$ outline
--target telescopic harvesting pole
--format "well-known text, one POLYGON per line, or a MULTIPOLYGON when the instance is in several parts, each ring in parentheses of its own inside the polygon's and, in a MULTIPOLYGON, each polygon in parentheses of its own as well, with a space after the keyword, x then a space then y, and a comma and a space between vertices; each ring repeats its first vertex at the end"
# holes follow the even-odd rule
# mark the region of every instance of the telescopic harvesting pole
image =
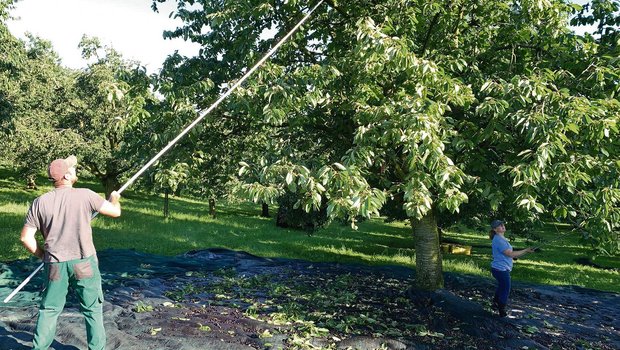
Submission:
MULTIPOLYGON (((164 154, 201 121, 222 102, 229 96, 263 64, 283 45, 285 41, 289 39, 325 0, 320 0, 282 39, 233 85, 224 93, 208 108, 204 111, 176 137, 172 140, 134 175, 117 191, 120 194, 126 189, 164 154)), ((41 263, 8 297, 4 299, 4 303, 9 302, 36 274, 40 270, 45 266, 41 263)), ((97 214, 95 212, 93 219, 97 214)))
MULTIPOLYGON (((540 248, 549 244, 557 241, 572 233, 572 231, 570 231, 563 234, 562 234, 551 240, 549 240, 538 245, 539 246, 532 247, 533 251, 534 252, 540 249, 540 248)), ((554 226, 557 232, 559 233, 559 230, 554 226)), ((514 259, 517 260, 517 258, 514 259)))
MULTIPOLYGON (((572 231, 569 231, 551 240, 549 240, 537 246, 533 247, 534 250, 537 250, 544 246, 557 241, 572 233, 572 231)), ((557 228, 556 229, 557 231, 557 228)))

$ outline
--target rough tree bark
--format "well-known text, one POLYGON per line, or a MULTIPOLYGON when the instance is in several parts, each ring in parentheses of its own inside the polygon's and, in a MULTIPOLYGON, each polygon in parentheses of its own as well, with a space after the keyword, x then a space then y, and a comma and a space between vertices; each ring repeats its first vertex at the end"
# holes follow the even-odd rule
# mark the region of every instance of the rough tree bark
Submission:
POLYGON ((164 206, 163 213, 165 218, 169 217, 169 190, 167 189, 165 189, 164 206))
POLYGON ((209 212, 212 218, 216 219, 216 202, 214 198, 210 198, 209 201, 209 212))
POLYGON ((110 198, 110 196, 111 192, 120 188, 120 184, 118 180, 117 179, 116 175, 107 175, 109 176, 101 177, 100 180, 104 188, 105 193, 105 197, 106 199, 110 198))
POLYGON ((444 284, 442 270, 442 260, 437 223, 434 213, 430 213, 419 220, 411 218, 410 221, 413 231, 415 251, 416 251, 416 276, 415 287, 422 290, 429 291, 433 291, 442 288, 444 284))
POLYGON ((262 205, 262 211, 261 216, 264 217, 270 217, 269 212, 269 207, 267 203, 263 202, 262 205))

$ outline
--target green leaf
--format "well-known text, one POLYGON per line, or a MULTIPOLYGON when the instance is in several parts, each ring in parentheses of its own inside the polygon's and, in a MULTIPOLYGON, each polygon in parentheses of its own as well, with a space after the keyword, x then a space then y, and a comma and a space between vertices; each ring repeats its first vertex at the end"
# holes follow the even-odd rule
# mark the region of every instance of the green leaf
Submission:
POLYGON ((579 126, 574 123, 571 123, 567 124, 566 128, 576 134, 579 134, 579 126))
POLYGON ((334 166, 338 169, 342 171, 345 171, 346 169, 346 167, 341 164, 336 162, 337 163, 333 163, 334 166))
POLYGON ((288 172, 285 179, 287 185, 290 185, 293 181, 293 174, 290 172, 288 172))
POLYGON ((203 325, 199 323, 198 325, 198 329, 205 332, 210 332, 212 330, 210 326, 206 325, 203 325))
POLYGON ((532 334, 539 332, 539 329, 535 326, 527 326, 525 329, 526 332, 532 334))

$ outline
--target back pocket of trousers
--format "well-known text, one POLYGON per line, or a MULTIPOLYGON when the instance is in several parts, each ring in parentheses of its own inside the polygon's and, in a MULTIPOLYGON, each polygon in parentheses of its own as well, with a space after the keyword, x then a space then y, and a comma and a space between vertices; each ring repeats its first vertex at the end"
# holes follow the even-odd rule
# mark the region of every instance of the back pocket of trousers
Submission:
POLYGON ((56 281, 60 280, 60 269, 59 265, 51 263, 48 266, 48 279, 51 281, 56 281))
POLYGON ((94 274, 93 275, 93 271, 92 266, 90 261, 85 261, 83 262, 77 263, 73 265, 74 272, 77 280, 87 279, 88 278, 92 278, 94 274))

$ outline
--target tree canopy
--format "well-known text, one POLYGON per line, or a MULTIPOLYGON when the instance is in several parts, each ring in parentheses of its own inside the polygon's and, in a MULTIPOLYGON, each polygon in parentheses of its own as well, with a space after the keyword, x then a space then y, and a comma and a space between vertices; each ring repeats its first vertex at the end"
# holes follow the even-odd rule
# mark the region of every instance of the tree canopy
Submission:
POLYGON ((152 119, 150 112, 158 103, 151 89, 151 79, 139 63, 125 60, 112 48, 101 45, 98 39, 84 36, 80 44, 84 59, 95 59, 87 68, 79 72, 75 80, 76 105, 73 111, 63 122, 63 127, 75 131, 79 136, 79 140, 74 146, 84 160, 83 165, 102 182, 107 196, 113 189, 118 189, 122 176, 139 167, 143 161, 152 151, 150 147, 146 147, 145 142, 151 134, 156 133, 149 124, 152 119))
POLYGON ((0 121, 2 135, 0 153, 5 159, 12 161, 27 181, 28 187, 36 187, 35 178, 39 171, 46 166, 50 158, 68 152, 70 144, 76 139, 76 134, 59 126, 60 120, 69 113, 71 107, 69 102, 72 98, 72 72, 60 66, 58 57, 48 42, 32 36, 28 36, 29 41, 25 43, 14 38, 3 23, 0 23, 0 121))
MULTIPOLYGON (((280 139, 262 153, 274 160, 259 173, 270 174, 268 182, 249 181, 244 187, 248 196, 258 202, 290 190, 300 193, 298 205, 310 211, 326 200, 330 217, 349 217, 376 215, 387 199, 397 201, 413 226, 420 286, 431 290, 441 285, 441 259, 438 247, 437 222, 459 215, 485 223, 494 216, 508 219, 515 229, 527 233, 548 220, 568 222, 603 249, 618 250, 619 205, 618 178, 618 116, 617 1, 594 1, 585 7, 564 1, 441 1, 330 1, 224 108, 249 134, 257 124, 265 126, 280 139), (597 35, 576 35, 569 27, 570 20, 574 24, 599 23, 597 35)), ((225 87, 245 67, 250 65, 308 10, 312 2, 247 0, 234 2, 179 1, 177 15, 185 24, 165 34, 169 37, 181 37, 204 45, 198 56, 178 60, 174 71, 189 82, 213 81, 199 96, 200 100, 225 87)), ((259 154, 241 165, 241 173, 260 158, 259 154)))
POLYGON ((94 58, 93 62, 85 70, 73 70, 63 67, 59 58, 49 42, 30 35, 26 43, 12 36, 5 25, 0 23, 0 41, 0 120, 2 128, 2 157, 16 165, 26 179, 29 187, 35 187, 35 177, 55 158, 76 154, 80 160, 80 165, 98 178, 108 194, 119 187, 119 182, 123 175, 140 165, 145 154, 150 155, 150 149, 143 149, 144 137, 157 132, 146 127, 146 121, 151 118, 149 111, 157 103, 152 92, 151 80, 137 63, 124 60, 114 49, 101 45, 97 39, 84 37, 80 45, 85 59, 94 58))

